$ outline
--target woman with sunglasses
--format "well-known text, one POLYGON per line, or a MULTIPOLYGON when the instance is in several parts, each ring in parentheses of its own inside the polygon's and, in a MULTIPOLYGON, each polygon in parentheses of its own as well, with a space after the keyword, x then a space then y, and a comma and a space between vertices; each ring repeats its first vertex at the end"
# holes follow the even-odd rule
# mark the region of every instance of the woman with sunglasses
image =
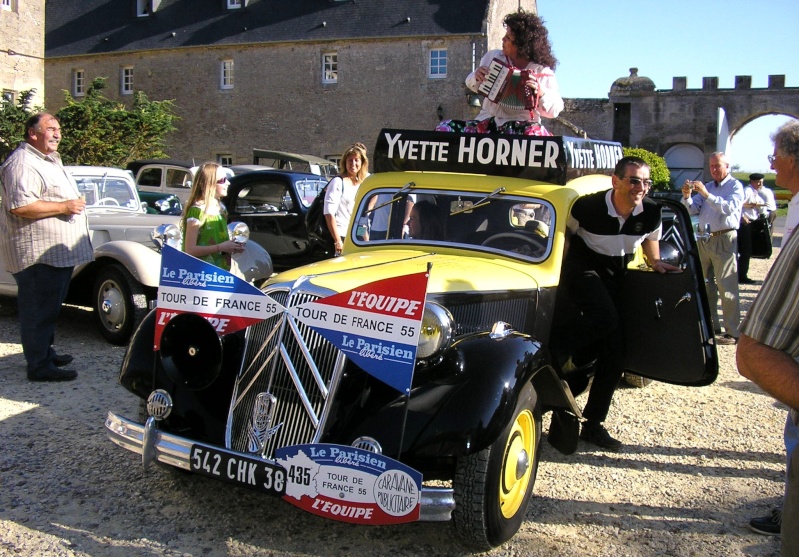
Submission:
POLYGON ((191 192, 185 206, 181 219, 181 225, 183 232, 183 251, 191 255, 228 271, 231 267, 230 255, 244 251, 244 246, 229 239, 227 227, 227 212, 220 199, 226 195, 229 184, 225 168, 215 163, 208 162, 200 166, 196 173, 191 192))

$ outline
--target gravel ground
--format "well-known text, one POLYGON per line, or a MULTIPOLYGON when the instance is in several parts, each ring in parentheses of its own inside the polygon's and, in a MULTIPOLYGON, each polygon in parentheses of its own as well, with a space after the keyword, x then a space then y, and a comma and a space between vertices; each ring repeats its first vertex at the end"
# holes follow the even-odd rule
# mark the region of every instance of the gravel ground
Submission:
MULTIPOLYGON (((391 527, 365 527, 333 522, 306 513, 279 500, 159 466, 143 471, 138 457, 108 442, 102 424, 109 408, 135 417, 137 400, 117 384, 116 377, 125 349, 106 344, 94 329, 91 313, 80 308, 64 308, 58 330, 58 350, 75 355, 79 378, 68 384, 40 384, 27 382, 17 330, 15 300, 0 297, 0 555, 116 556, 407 555, 458 555, 450 524, 418 523, 391 527)), ((643 389, 625 388, 618 390, 607 424, 626 445, 620 453, 606 452, 581 442, 577 454, 564 457, 544 442, 535 492, 518 535, 489 555, 638 556, 771 556, 779 554, 779 539, 753 534, 746 526, 750 517, 763 515, 782 500, 784 453, 781 435, 786 410, 737 373, 734 362, 735 346, 720 346, 720 378, 710 387, 690 388, 654 383, 643 389)), ((772 261, 752 260, 751 278, 762 279, 772 261)), ((743 306, 746 310, 758 291, 758 286, 742 286, 743 306)))

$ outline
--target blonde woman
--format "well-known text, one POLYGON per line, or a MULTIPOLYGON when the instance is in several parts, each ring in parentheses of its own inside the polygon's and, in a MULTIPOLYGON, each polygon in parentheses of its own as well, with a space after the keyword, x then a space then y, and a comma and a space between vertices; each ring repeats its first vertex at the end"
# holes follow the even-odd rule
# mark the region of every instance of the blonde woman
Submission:
POLYGON ((197 170, 191 192, 184 209, 181 221, 183 232, 183 251, 218 267, 230 271, 231 265, 230 255, 244 251, 244 246, 229 239, 227 227, 227 212, 221 200, 227 193, 229 183, 225 169, 216 163, 205 163, 197 170))
POLYGON ((330 181, 326 190, 323 210, 328 229, 334 240, 336 255, 340 254, 343 248, 343 238, 348 228, 353 208, 355 196, 360 183, 368 176, 368 169, 369 163, 364 144, 356 143, 346 149, 342 155, 341 162, 342 172, 330 181))

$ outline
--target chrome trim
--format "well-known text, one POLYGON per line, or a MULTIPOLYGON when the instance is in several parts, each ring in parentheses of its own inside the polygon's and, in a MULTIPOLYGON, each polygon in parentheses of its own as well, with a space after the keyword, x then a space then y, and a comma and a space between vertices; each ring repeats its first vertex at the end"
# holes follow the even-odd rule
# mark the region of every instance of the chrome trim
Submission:
MULTIPOLYGON (((105 425, 109 439, 117 445, 134 453, 153 455, 153 460, 185 470, 190 470, 190 452, 193 445, 216 449, 213 445, 197 442, 169 433, 158 430, 154 419, 149 427, 133 421, 113 412, 109 411, 106 418, 105 425), (148 433, 144 434, 147 427, 148 433)), ((453 488, 423 486, 421 493, 421 510, 420 521, 431 522, 449 521, 455 506, 453 488)), ((268 459, 263 459, 270 462, 275 463, 268 459)), ((251 454, 245 455, 252 458, 251 454)))

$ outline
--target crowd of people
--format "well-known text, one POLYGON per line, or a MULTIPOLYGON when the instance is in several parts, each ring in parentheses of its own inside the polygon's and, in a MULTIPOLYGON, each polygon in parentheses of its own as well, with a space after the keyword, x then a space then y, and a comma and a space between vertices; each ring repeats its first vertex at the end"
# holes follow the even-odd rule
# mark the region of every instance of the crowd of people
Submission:
MULTIPOLYGON (((741 322, 739 284, 753 284, 748 275, 755 222, 772 222, 776 209, 773 192, 764 186, 763 174, 751 174, 746 188, 731 175, 728 155, 717 151, 708 158, 709 181, 687 180, 682 186, 682 204, 699 219, 699 252, 718 345, 737 345, 738 370, 791 409, 784 429, 787 465, 784 507, 752 522, 753 528, 764 533, 794 532, 799 522, 799 340, 799 239, 792 233, 799 221, 799 209, 791 201, 781 249, 752 307, 741 322), (722 320, 715 307, 720 299, 722 320)), ((624 445, 603 425, 624 369, 625 340, 621 332, 620 300, 625 294, 620 282, 634 253, 641 248, 653 270, 659 273, 680 272, 680 268, 660 260, 661 215, 659 206, 646 196, 652 185, 649 165, 638 157, 623 157, 613 171, 610 190, 583 197, 574 203, 567 223, 569 242, 562 269, 561 292, 556 306, 553 339, 568 354, 579 354, 586 346, 600 346, 597 368, 584 409, 580 438, 605 449, 619 449, 624 445)), ((93 253, 83 200, 73 179, 65 172, 57 149, 62 135, 59 121, 49 113, 37 113, 25 123, 25 138, 2 165, 2 210, 0 214, 0 251, 18 286, 19 328, 30 381, 62 381, 76 379, 77 371, 64 368, 74 357, 56 352, 54 348, 55 327, 74 267, 92 261, 93 253)), ((504 17, 506 32, 500 49, 487 52, 465 83, 474 92, 487 80, 490 64, 495 60, 528 72, 523 86, 534 99, 533 107, 513 107, 486 99, 475 121, 443 120, 436 130, 475 133, 549 135, 541 118, 554 118, 564 108, 554 73, 557 64, 544 24, 536 15, 519 10, 504 17)), ((229 238, 223 198, 229 184, 224 168, 214 162, 200 165, 181 219, 184 252, 229 271, 232 256, 244 248, 229 238)), ((330 181, 324 193, 324 217, 337 254, 342 253, 358 188, 369 174, 369 160, 364 143, 354 143, 341 154, 341 172, 330 181)), ((799 122, 794 121, 781 127, 773 137, 775 153, 769 158, 778 186, 799 194, 799 122)), ((403 218, 404 233, 414 239, 433 240, 443 238, 445 219, 434 202, 409 198, 403 218)), ((387 224, 379 198, 370 210, 370 232, 373 238, 386 238, 387 224)), ((799 555, 799 537, 782 535, 782 555, 799 555)), ((559 362, 564 369, 574 362, 559 362)))

